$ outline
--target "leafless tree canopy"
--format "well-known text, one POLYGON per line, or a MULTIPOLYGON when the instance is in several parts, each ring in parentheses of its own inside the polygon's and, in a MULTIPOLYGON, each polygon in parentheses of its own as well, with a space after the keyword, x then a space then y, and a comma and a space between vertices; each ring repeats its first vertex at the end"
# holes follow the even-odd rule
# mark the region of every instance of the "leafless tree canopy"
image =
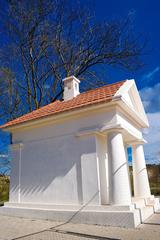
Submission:
MULTIPOLYGON (((9 175, 10 173, 10 161, 11 159, 9 155, 8 145, 9 143, 9 139, 8 135, 7 135, 4 133, 0 132, 0 177, 5 175, 9 175)), ((1 188, 0 190, 0 195, 1 193, 1 188)), ((1 186, 1 182, 0 184, 1 186)))
POLYGON ((31 111, 62 97, 63 88, 62 83, 63 78, 70 75, 75 75, 84 82, 83 86, 94 87, 103 84, 97 74, 97 69, 103 65, 106 66, 121 67, 125 69, 134 71, 142 67, 141 55, 144 47, 137 37, 131 32, 129 20, 98 23, 93 14, 79 4, 68 0, 61 1, 55 0, 6 0, 6 4, 1 6, 1 33, 5 42, 0 49, 0 98, 1 108, 0 112, 1 116, 7 120, 12 119, 27 112, 31 111))

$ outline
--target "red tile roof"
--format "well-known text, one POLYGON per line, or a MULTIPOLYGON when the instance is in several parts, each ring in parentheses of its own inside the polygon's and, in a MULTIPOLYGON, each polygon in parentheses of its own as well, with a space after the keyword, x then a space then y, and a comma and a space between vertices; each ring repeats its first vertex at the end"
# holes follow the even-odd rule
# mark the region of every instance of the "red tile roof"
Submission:
POLYGON ((8 122, 0 127, 2 129, 13 126, 33 120, 39 119, 43 117, 47 117, 56 114, 80 108, 94 104, 102 103, 104 102, 108 102, 112 100, 112 98, 125 81, 121 81, 113 84, 108 85, 85 92, 80 94, 74 98, 70 100, 66 101, 57 101, 42 107, 38 109, 24 115, 13 120, 8 122))

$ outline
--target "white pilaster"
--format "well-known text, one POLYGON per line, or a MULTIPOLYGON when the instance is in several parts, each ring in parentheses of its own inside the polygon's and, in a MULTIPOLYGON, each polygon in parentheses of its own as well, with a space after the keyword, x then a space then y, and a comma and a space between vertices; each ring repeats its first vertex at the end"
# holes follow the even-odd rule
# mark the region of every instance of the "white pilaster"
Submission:
POLYGON ((101 200, 100 204, 109 204, 109 194, 108 189, 109 191, 108 180, 108 162, 107 145, 107 141, 106 137, 98 135, 96 135, 96 150, 97 154, 98 172, 99 180, 100 198, 101 200))
POLYGON ((115 132, 113 133, 109 133, 108 138, 108 146, 109 154, 110 170, 109 168, 110 174, 110 183, 111 187, 110 192, 110 203, 113 204, 122 205, 126 205, 131 204, 131 194, 129 177, 128 170, 128 163, 126 158, 123 140, 122 134, 119 132, 115 132))
POLYGON ((132 163, 133 161, 133 172, 134 190, 134 196, 137 197, 150 197, 151 195, 149 183, 148 177, 145 160, 143 148, 143 145, 141 144, 133 145, 132 146, 133 158, 132 163))
POLYGON ((16 202, 20 203, 21 201, 21 160, 22 150, 23 144, 22 143, 18 143, 16 144, 11 144, 10 147, 10 151, 12 158, 13 165, 12 166, 11 176, 10 193, 10 197, 9 197, 11 202, 16 202))

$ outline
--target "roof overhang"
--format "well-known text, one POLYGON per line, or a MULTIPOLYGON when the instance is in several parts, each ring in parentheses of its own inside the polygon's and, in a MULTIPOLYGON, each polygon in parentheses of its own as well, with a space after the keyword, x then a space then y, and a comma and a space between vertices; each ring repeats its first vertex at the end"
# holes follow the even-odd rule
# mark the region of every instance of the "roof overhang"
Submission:
POLYGON ((6 127, 5 127, 1 130, 8 132, 13 132, 18 130, 21 129, 33 127, 49 124, 47 123, 55 123, 60 121, 64 121, 70 118, 76 118, 80 117, 84 114, 88 114, 90 112, 101 110, 106 108, 109 110, 110 108, 114 108, 116 105, 116 103, 111 101, 110 102, 106 102, 93 104, 88 106, 81 107, 80 109, 75 109, 68 111, 59 113, 45 117, 29 121, 6 127))

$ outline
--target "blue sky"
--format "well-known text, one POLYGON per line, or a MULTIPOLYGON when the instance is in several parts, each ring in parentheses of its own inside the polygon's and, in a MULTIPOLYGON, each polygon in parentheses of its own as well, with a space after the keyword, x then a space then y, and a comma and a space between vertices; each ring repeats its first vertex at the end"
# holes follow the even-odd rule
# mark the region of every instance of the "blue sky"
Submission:
MULTIPOLYGON (((147 1, 143 0, 139 1, 135 0, 134 1, 128 0, 114 0, 110 1, 106 0, 94 0, 95 3, 93 7, 95 12, 95 15, 98 20, 109 20, 109 21, 117 19, 126 19, 129 15, 132 19, 133 24, 133 28, 137 35, 141 35, 147 40, 148 44, 147 49, 147 53, 144 57, 145 67, 141 70, 135 73, 128 73, 123 71, 117 70, 111 71, 109 78, 111 78, 111 81, 116 81, 120 79, 127 78, 135 78, 139 89, 149 86, 153 85, 160 81, 158 77, 160 76, 160 67, 159 65, 160 49, 159 45, 160 37, 159 25, 160 21, 160 1, 150 1, 152 0, 147 1)), ((82 3, 87 1, 81 0, 82 3)))

